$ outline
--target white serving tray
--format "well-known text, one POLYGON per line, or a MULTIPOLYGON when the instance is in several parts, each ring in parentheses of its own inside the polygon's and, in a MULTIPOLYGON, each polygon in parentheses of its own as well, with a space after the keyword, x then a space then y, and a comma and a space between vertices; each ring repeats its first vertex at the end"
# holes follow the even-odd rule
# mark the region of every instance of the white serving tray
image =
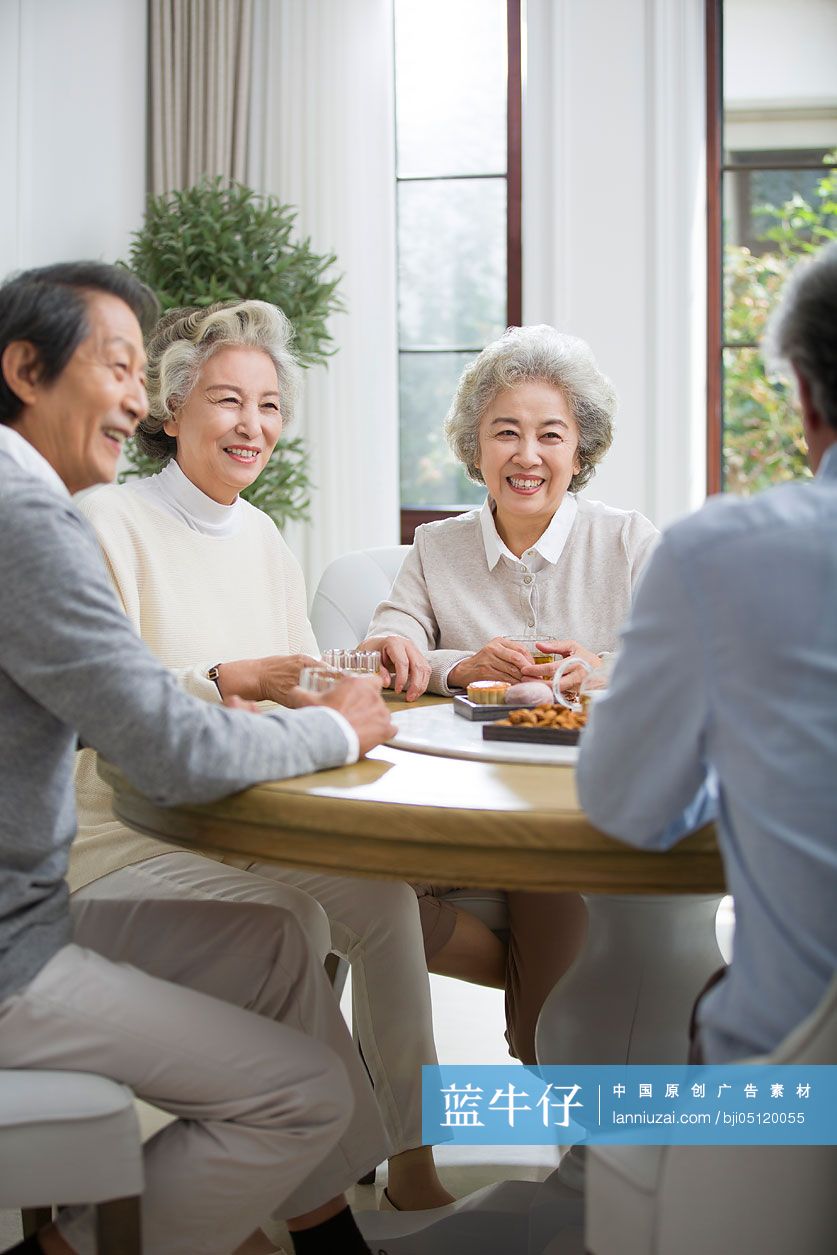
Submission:
POLYGON ((388 744, 396 748, 441 756, 485 761, 553 765, 574 765, 578 758, 578 747, 507 742, 485 742, 482 737, 484 723, 468 721, 456 715, 451 704, 439 704, 395 713, 392 718, 398 729, 397 734, 388 744))

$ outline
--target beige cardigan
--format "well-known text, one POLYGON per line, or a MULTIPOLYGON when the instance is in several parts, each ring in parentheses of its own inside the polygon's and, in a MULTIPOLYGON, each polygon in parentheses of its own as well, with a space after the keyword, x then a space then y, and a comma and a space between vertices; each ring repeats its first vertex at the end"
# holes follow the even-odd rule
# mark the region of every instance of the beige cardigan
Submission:
POLYGON ((654 525, 639 512, 614 509, 599 502, 579 498, 576 517, 559 560, 530 576, 523 562, 515 566, 502 558, 491 571, 487 563, 478 510, 420 526, 389 595, 377 608, 367 635, 401 634, 418 644, 433 666, 429 690, 449 694, 446 676, 455 665, 497 635, 524 636, 543 629, 563 639, 573 639, 594 652, 612 651, 617 647, 619 630, 628 610, 636 580, 659 535, 654 525))

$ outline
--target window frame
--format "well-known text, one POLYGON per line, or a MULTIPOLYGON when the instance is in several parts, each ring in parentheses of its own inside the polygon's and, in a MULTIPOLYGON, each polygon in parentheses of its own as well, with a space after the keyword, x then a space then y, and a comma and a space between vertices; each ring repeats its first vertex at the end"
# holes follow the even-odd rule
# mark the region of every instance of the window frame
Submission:
POLYGON ((705 0, 706 73, 706 100, 707 272, 706 282, 707 290, 707 421, 706 432, 707 466, 706 487, 708 495, 721 492, 723 483, 723 172, 723 28, 722 0, 705 0))
MULTIPOLYGON (((506 232, 506 322, 509 326, 522 325, 522 43, 521 14, 522 0, 506 0, 507 44, 508 53, 506 132, 507 136, 507 158, 505 175, 507 187, 506 232)), ((412 544, 416 527, 424 523, 454 516, 461 511, 451 509, 400 507, 400 535, 402 544, 412 544)))

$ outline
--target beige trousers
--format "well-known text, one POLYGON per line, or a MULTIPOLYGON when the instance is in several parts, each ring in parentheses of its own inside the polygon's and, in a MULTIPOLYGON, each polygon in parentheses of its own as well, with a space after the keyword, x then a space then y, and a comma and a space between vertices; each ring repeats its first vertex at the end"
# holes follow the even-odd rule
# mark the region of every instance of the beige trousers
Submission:
MULTIPOLYGON (((429 981, 414 890, 402 883, 333 876, 264 863, 251 863, 245 870, 187 852, 167 853, 111 873, 77 891, 70 901, 80 903, 103 897, 136 900, 162 898, 202 901, 221 900, 279 905, 296 913, 315 948, 322 956, 331 948, 351 963, 354 1025, 393 1154, 421 1145, 421 1065, 436 1063, 429 981)), ((128 961, 141 963, 143 940, 139 937, 128 961)))
MULTIPOLYGON (((227 1255, 272 1212, 286 1217, 302 1214, 343 1191, 387 1152, 372 1094, 325 978, 294 918, 278 908, 222 902, 147 901, 131 903, 102 899, 76 904, 77 943, 61 949, 23 990, 0 1003, 0 1066, 94 1071, 125 1083, 141 1097, 181 1118, 152 1137, 145 1150, 146 1186, 142 1202, 143 1248, 149 1255, 227 1255), (142 962, 144 972, 123 962, 129 956, 142 962)), ((68 1242, 83 1255, 94 1254, 93 1220, 88 1208, 67 1208, 58 1223, 68 1242)))

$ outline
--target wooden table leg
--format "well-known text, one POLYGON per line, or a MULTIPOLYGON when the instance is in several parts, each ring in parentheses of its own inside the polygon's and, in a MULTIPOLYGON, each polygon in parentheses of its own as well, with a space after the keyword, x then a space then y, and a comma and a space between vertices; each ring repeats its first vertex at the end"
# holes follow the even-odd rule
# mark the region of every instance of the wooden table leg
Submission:
POLYGON ((21 1210, 22 1229, 24 1238, 31 1236, 50 1223, 53 1215, 51 1207, 41 1207, 39 1208, 27 1208, 21 1210))
POLYGON ((136 1196, 100 1203, 97 1208, 97 1245, 98 1255, 141 1255, 140 1199, 136 1196))

